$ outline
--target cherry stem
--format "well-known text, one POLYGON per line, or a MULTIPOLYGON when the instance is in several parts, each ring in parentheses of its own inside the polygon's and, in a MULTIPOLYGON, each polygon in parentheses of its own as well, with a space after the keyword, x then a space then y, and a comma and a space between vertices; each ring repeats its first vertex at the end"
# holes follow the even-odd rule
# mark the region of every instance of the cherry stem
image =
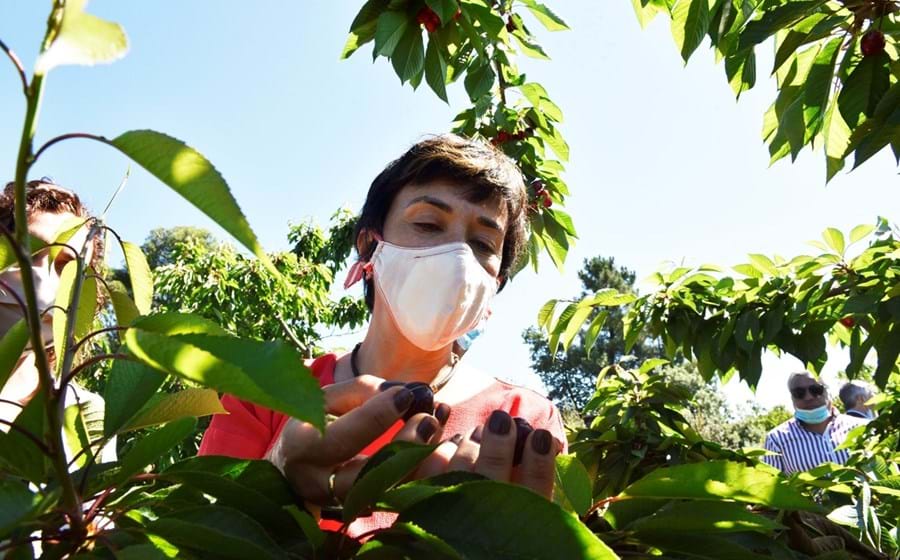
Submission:
POLYGON ((0 418, 0 425, 6 425, 11 429, 21 434, 27 438, 33 443, 48 457, 54 457, 47 445, 31 432, 28 430, 14 423, 0 418))

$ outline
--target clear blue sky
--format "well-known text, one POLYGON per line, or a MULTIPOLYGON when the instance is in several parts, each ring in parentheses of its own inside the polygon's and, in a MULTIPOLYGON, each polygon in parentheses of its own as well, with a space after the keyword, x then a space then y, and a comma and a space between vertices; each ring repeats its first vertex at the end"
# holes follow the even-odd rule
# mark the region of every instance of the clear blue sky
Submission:
MULTIPOLYGON (((784 160, 771 168, 760 135, 763 111, 774 97, 774 86, 764 76, 772 58, 760 60, 761 85, 735 102, 722 71, 705 45, 685 69, 662 17, 642 32, 627 0, 549 2, 574 30, 538 35, 553 61, 522 61, 530 79, 542 83, 566 115, 563 131, 572 149, 566 178, 573 193, 568 207, 581 237, 562 275, 547 262, 540 275, 524 272, 497 298, 492 321, 467 358, 489 373, 528 385, 535 382, 520 334, 548 298, 573 296, 580 289, 576 273, 585 257, 608 254, 645 277, 666 262, 737 264, 750 252, 797 254, 810 250, 804 243, 831 225, 845 230, 881 215, 900 218, 900 182, 892 157, 884 152, 853 173, 841 175, 825 187, 823 155, 805 151, 794 165, 784 160)), ((79 130, 111 136, 130 129, 151 128, 177 136, 203 152, 222 172, 267 250, 286 249, 287 224, 312 216, 324 222, 339 205, 358 209, 374 174, 423 134, 448 130, 452 116, 467 105, 461 83, 451 87, 451 109, 424 87, 416 92, 401 85, 384 58, 373 64, 368 46, 348 61, 338 61, 348 27, 362 0, 327 2, 206 0, 149 2, 94 0, 88 10, 125 26, 132 47, 127 57, 109 66, 59 68, 50 75, 37 141, 79 130)), ((129 165, 125 158, 99 144, 76 140, 52 148, 33 171, 79 191, 94 210, 100 211, 129 165)), ((153 227, 196 225, 218 231, 207 219, 147 174, 134 168, 128 187, 107 218, 125 238, 140 242, 153 227)), ((0 37, 32 67, 50 2, 6 0, 0 4, 0 37)), ((5 60, 0 63, 0 145, 6 177, 12 178, 24 104, 15 74, 5 60)), ((769 359, 759 398, 767 404, 785 401, 781 374, 795 365, 769 359)))

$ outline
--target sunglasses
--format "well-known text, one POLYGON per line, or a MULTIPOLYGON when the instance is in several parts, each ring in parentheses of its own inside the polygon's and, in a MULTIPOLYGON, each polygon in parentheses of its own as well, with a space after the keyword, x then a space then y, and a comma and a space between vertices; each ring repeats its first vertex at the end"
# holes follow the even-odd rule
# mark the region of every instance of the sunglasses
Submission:
POLYGON ((791 396, 795 399, 802 399, 805 397, 808 389, 810 395, 814 397, 821 397, 825 392, 825 387, 820 384, 813 384, 806 387, 795 387, 790 389, 791 396))

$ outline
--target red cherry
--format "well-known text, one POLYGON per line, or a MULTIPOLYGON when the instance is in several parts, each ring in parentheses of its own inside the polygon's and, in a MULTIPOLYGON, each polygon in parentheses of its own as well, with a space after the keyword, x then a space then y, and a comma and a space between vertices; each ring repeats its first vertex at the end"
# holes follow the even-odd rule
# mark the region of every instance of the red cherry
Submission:
POLYGON ((417 23, 423 25, 429 33, 433 32, 440 27, 440 19, 435 12, 426 6, 421 9, 417 14, 416 19, 417 23))
POLYGON ((860 43, 863 56, 874 56, 884 52, 886 42, 882 31, 871 29, 863 35, 860 43))
POLYGON ((553 202, 549 194, 545 191, 541 194, 543 194, 543 204, 544 208, 549 208, 551 207, 553 202))
POLYGON ((544 192, 545 188, 544 182, 540 179, 534 179, 530 184, 530 186, 537 196, 540 196, 541 193, 544 192))
POLYGON ((848 328, 852 328, 855 326, 855 322, 853 318, 848 316, 840 319, 839 322, 844 326, 848 328))
POLYGON ((454 20, 458 20, 461 16, 462 15, 461 11, 462 10, 458 8, 453 17, 454 20))
POLYGON ((517 30, 517 26, 512 16, 510 16, 507 21, 506 26, 507 31, 511 33, 516 31, 517 30))

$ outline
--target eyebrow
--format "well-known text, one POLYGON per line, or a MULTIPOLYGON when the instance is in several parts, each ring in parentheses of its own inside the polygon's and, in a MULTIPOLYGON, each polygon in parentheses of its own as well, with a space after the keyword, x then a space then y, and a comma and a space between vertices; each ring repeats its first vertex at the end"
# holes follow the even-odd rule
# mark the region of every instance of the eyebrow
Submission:
MULTIPOLYGON (((448 214, 452 214, 454 210, 453 210, 452 206, 440 199, 429 195, 424 195, 413 198, 406 206, 408 208, 419 203, 423 203, 431 205, 448 214)), ((494 220, 485 216, 478 216, 477 219, 478 223, 484 226, 502 233, 504 229, 494 220)))

